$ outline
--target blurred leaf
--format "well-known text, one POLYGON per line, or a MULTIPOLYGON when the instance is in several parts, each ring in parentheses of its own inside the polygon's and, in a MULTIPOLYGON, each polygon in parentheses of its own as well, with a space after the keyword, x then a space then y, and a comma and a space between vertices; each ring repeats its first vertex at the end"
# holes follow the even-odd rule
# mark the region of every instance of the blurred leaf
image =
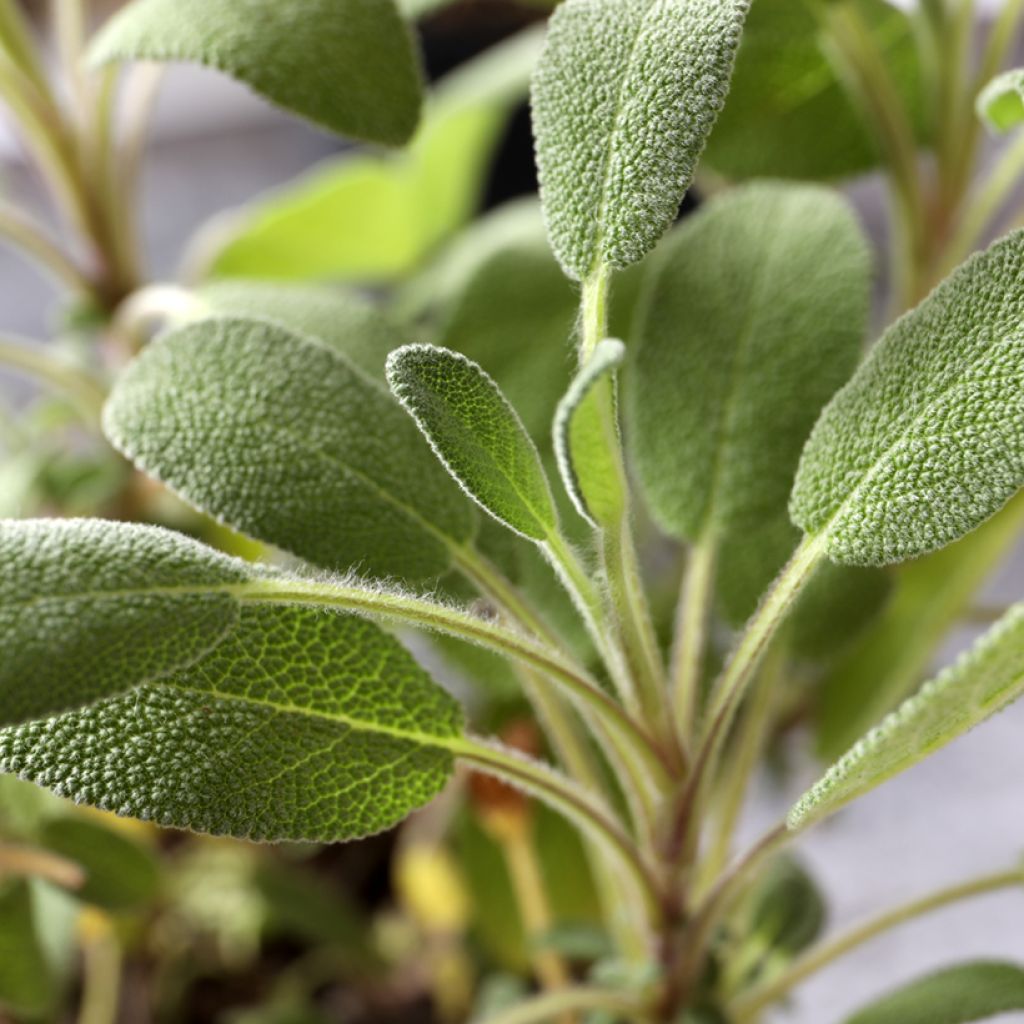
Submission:
POLYGON ((1010 963, 978 962, 948 968, 920 979, 873 1003, 847 1019, 846 1024, 965 1024, 1024 1009, 1024 969, 1010 963))
POLYGON ((29 885, 25 881, 11 882, 0 881, 0 1006, 31 1016, 42 1014, 49 1008, 55 994, 53 979, 36 931, 29 885))
POLYGON ((216 318, 178 328, 150 345, 118 378, 105 411, 104 428, 111 441, 145 471, 165 483, 186 500, 238 530, 326 568, 344 570, 356 567, 370 574, 418 581, 447 571, 453 551, 468 541, 474 532, 475 512, 437 461, 417 429, 381 384, 370 379, 334 348, 266 321, 216 318))
POLYGON ((674 220, 712 126, 725 100, 748 0, 564 0, 550 20, 547 41, 533 81, 531 97, 542 198, 554 252, 567 275, 582 281, 601 265, 623 268, 643 258, 674 220))
POLYGON ((420 264, 427 255, 465 223, 475 213, 491 153, 510 110, 525 96, 531 71, 541 47, 542 31, 529 29, 448 75, 438 86, 427 107, 425 122, 406 153, 384 157, 356 155, 327 163, 307 177, 209 226, 195 246, 196 256, 205 251, 205 269, 210 275, 282 279, 329 279, 385 282, 398 279, 420 264))
POLYGON ((271 0, 135 0, 110 20, 94 42, 89 56, 94 65, 126 60, 194 62, 220 70, 244 83, 269 100, 332 131, 360 139, 392 145, 404 144, 415 131, 421 107, 421 73, 410 31, 401 18, 393 0, 304 0, 298 17, 293 7, 271 0))
MULTIPOLYGON (((708 143, 705 162, 728 178, 741 179, 763 176, 804 179, 834 179, 858 174, 879 165, 879 157, 859 114, 847 96, 823 46, 824 38, 812 4, 802 0, 754 0, 746 23, 728 100, 708 143)), ((854 6, 870 27, 901 95, 915 122, 922 122, 921 79, 918 50, 910 17, 885 0, 856 0, 854 6)))
POLYGON ((794 955, 806 948, 819 937, 826 923, 827 907, 817 884, 797 860, 789 856, 781 856, 776 859, 762 877, 753 896, 750 914, 750 931, 770 949, 794 955))
POLYGON ((1024 121, 1024 69, 1014 69, 1001 74, 991 81, 977 97, 976 110, 979 117, 995 132, 1002 133, 1008 132, 1024 121))

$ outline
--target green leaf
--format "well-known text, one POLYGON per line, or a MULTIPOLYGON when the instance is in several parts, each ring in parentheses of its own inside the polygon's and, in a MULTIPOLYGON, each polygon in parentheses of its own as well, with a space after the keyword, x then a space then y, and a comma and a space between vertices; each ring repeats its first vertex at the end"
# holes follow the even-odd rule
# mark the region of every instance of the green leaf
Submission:
POLYGON ((933 551, 960 538, 997 512, 1024 483, 1024 416, 1019 399, 1024 382, 1024 288, 1020 287, 1024 232, 1017 231, 970 259, 949 277, 925 301, 889 329, 850 382, 837 394, 818 421, 801 459, 790 506, 793 519, 807 534, 819 536, 833 561, 864 565, 893 563, 933 551))
POLYGON ((145 906, 156 894, 159 882, 159 870, 155 856, 139 844, 103 824, 77 817, 61 817, 47 821, 40 830, 40 842, 48 849, 78 864, 85 871, 85 883, 74 893, 78 899, 115 911, 145 906))
POLYGON ((0 662, 0 724, 10 724, 80 706, 99 698, 130 689, 142 679, 159 679, 196 661, 220 641, 238 620, 235 600, 217 589, 252 578, 253 569, 176 534, 130 524, 113 530, 109 524, 87 520, 0 521, 0 634, 4 655, 0 662), (148 593, 141 597, 133 592, 145 584, 148 593))
POLYGON ((340 279, 370 282, 392 281, 407 274, 472 217, 478 205, 493 150, 511 108, 524 97, 542 40, 541 31, 528 29, 443 78, 429 102, 422 127, 407 151, 383 156, 348 156, 327 162, 302 179, 238 211, 213 221, 196 242, 193 259, 212 275, 283 279, 340 279))
POLYGON ((797 860, 789 856, 783 856, 776 859, 765 873, 751 899, 749 931, 771 950, 794 954, 799 953, 817 939, 823 930, 827 917, 827 907, 823 895, 813 879, 797 860))
POLYGON ((994 131, 1000 133, 1008 132, 1024 121, 1024 69, 1014 69, 1000 74, 987 85, 978 96, 976 102, 977 115, 994 131))
POLYGON ((1024 970, 1015 964, 992 962, 976 962, 948 968, 920 979, 870 1005, 847 1019, 846 1024, 967 1024, 1017 1010, 1024 1010, 1024 970))
POLYGON ((786 507, 800 452, 821 408, 856 367, 865 330, 870 270, 867 246, 848 206, 832 192, 815 186, 755 184, 730 191, 685 221, 669 240, 650 271, 646 294, 637 318, 635 362, 627 378, 626 405, 635 464, 654 518, 668 535, 695 542, 710 531, 721 542, 722 558, 744 564, 722 571, 747 574, 732 604, 753 603, 795 545, 786 507))
POLYGON ((466 492, 489 514, 523 536, 541 542, 558 531, 558 518, 550 488, 537 450, 518 415, 494 381, 475 362, 457 353, 428 345, 408 345, 391 354, 387 363, 387 377, 393 393, 418 424, 437 455, 466 492))
POLYGON ((615 339, 603 339, 595 348, 586 366, 582 368, 557 408, 554 424, 554 445, 560 473, 568 494, 580 515, 594 526, 615 522, 620 516, 625 501, 619 483, 619 474, 605 437, 601 403, 596 400, 598 387, 615 387, 609 378, 625 359, 626 350, 622 342, 615 339))
POLYGON ((180 828, 251 839, 334 841, 355 838, 386 829, 435 796, 452 773, 452 741, 461 734, 461 709, 425 673, 395 639, 363 619, 307 608, 243 605, 237 629, 204 660, 178 675, 53 719, 0 730, 0 769, 46 785, 61 795, 108 810, 180 828))
POLYGON ((724 103, 748 0, 565 0, 551 18, 547 42, 533 81, 532 101, 542 199, 554 251, 567 275, 581 281, 601 264, 622 268, 642 259, 674 220, 714 121, 724 103))
MULTIPOLYGON (((828 55, 826 39, 812 5, 803 0, 754 0, 744 29, 729 97, 708 142, 705 163, 732 180, 766 176, 802 179, 836 179, 865 172, 879 165, 879 154, 828 55)), ((857 0, 851 5, 868 25, 900 95, 917 125, 923 123, 922 78, 913 24, 906 14, 884 0, 857 0)))
POLYGON ((0 881, 0 1006, 31 1016, 41 1015, 49 1008, 55 995, 54 981, 36 930, 31 892, 28 883, 23 881, 0 881))
POLYGON ((208 310, 218 315, 235 318, 272 320, 294 332, 313 337, 339 352, 370 376, 382 380, 387 353, 407 342, 404 332, 374 305, 359 295, 326 285, 296 282, 269 282, 238 278, 218 281, 203 286, 197 294, 208 310))
POLYGON ((371 574, 418 580, 438 575, 449 568, 453 552, 469 540, 474 530, 474 511, 432 455, 425 441, 389 394, 331 347, 264 320, 213 319, 179 328, 152 344, 118 379, 104 413, 107 437, 142 469, 163 481, 188 501, 240 531, 332 570, 356 567, 371 574))
POLYGON ((127 60, 193 62, 217 69, 241 81, 272 102, 334 132, 388 145, 399 145, 411 138, 420 116, 421 75, 412 37, 392 0, 304 0, 300 8, 274 0, 136 0, 110 21, 93 44, 90 57, 94 65, 127 60))
POLYGON ((801 829, 831 814, 843 806, 920 761, 1001 710, 1024 693, 1024 604, 1018 604, 969 650, 850 749, 792 809, 787 820, 791 830, 801 829))

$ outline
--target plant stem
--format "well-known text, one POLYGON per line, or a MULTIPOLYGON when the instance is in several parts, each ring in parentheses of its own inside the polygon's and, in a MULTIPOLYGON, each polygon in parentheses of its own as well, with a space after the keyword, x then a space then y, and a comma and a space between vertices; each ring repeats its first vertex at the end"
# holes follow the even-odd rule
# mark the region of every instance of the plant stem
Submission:
POLYGON ((9 876, 41 878, 65 888, 73 890, 80 889, 86 879, 85 872, 77 863, 40 848, 0 842, 0 879, 9 876))
POLYGON ((654 873, 633 842, 619 827, 604 807, 598 804, 576 784, 547 765, 531 759, 491 741, 467 737, 452 740, 445 745, 457 756, 489 774, 520 788, 541 799, 599 840, 603 847, 613 854, 628 872, 646 906, 650 919, 657 919, 660 912, 659 885, 654 873))
POLYGON ((559 992, 540 996, 482 1020, 477 1024, 541 1024, 567 1012, 580 1011, 602 1011, 625 1016, 638 1021, 646 1019, 645 1007, 642 1000, 631 998, 621 990, 582 986, 559 992))
POLYGON ((788 969, 768 983, 753 990, 736 1000, 731 1010, 730 1018, 738 1024, 749 1024, 767 1007, 777 1001, 805 979, 855 948, 881 934, 908 921, 948 905, 974 896, 1007 888, 1020 887, 1024 890, 1024 869, 1019 868, 986 876, 942 890, 894 909, 855 927, 834 940, 823 943, 793 962, 788 969))
POLYGON ((59 282, 82 294, 90 294, 93 285, 88 278, 54 240, 50 238, 42 227, 11 204, 0 201, 0 237, 4 237, 30 257, 42 268, 51 274, 59 282))
POLYGON ((33 378, 67 396, 91 425, 97 426, 107 396, 102 384, 88 373, 58 358, 46 351, 46 346, 41 343, 20 339, 0 337, 0 366, 15 370, 33 378))
POLYGON ((80 929, 84 932, 82 946, 83 968, 83 992, 77 1024, 116 1024, 121 984, 122 952, 112 924, 106 915, 94 908, 83 911, 80 929))
POLYGON ((709 534, 691 548, 683 576, 677 610, 671 674, 674 712, 680 741, 686 750, 692 744, 700 705, 702 673, 715 576, 716 546, 709 534))

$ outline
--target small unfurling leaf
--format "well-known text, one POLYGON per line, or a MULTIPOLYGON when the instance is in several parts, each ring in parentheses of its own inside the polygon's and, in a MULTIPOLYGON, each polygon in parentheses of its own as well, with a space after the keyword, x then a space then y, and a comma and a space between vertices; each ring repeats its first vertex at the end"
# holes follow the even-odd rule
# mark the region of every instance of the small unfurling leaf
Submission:
POLYGON ((999 133, 1006 133, 1024 121, 1024 69, 1014 69, 1001 74, 991 81, 982 91, 976 99, 976 113, 990 128, 999 133))

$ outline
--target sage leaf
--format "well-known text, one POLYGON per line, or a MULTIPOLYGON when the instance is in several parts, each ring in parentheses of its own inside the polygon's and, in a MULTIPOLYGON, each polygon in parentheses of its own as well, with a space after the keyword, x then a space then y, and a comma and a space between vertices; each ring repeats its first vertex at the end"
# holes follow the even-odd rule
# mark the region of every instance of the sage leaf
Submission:
POLYGON ((1007 132, 1024 121, 1024 69, 1014 69, 1005 72, 993 79, 982 91, 976 99, 976 113, 990 128, 999 133, 1007 132))
POLYGON ((790 505, 792 520, 808 534, 819 536, 832 560, 850 564, 887 564, 916 557, 955 541, 996 513, 1024 483, 1024 412, 1020 397, 1024 379, 1024 232, 1017 231, 965 262, 920 305, 891 326, 849 383, 835 396, 817 423, 802 456, 790 505))
POLYGON ((489 514, 519 534, 541 542, 558 531, 558 518, 550 488, 537 450, 516 412, 496 384, 475 362, 457 353, 428 345, 408 345, 392 353, 387 362, 387 377, 393 393, 419 426, 438 456, 466 492, 489 514))
POLYGON ((565 0, 551 18, 546 45, 533 80, 532 105, 542 200, 554 252, 568 276, 581 281, 600 265, 623 268, 642 259, 673 221, 715 120, 725 100, 748 0, 565 0))
POLYGON ((305 0, 299 9, 273 0, 136 0, 110 20, 93 44, 90 57, 94 65, 128 60, 193 62, 214 68, 243 82, 270 101, 334 132, 388 145, 401 145, 412 136, 420 115, 422 75, 410 32, 392 0, 305 0))
POLYGON ((80 802, 164 825, 248 839, 334 841, 355 838, 388 828, 436 795, 452 772, 451 740, 461 734, 461 709, 426 674, 398 642, 368 620, 309 609, 250 604, 242 608, 236 630, 204 660, 178 675, 56 718, 0 730, 0 771, 12 772, 80 802))
MULTIPOLYGON (((880 155, 860 112, 852 102, 828 52, 828 35, 821 30, 820 17, 806 0, 753 0, 743 33, 728 99, 708 141, 704 161, 722 175, 735 180, 764 177, 810 180, 836 180, 865 172, 880 165, 880 155)), ((844 0, 845 5, 853 8, 867 26, 921 141, 927 138, 920 60, 913 22, 907 14, 885 0, 844 0)))
POLYGON ((994 962, 974 962, 945 969, 917 980, 870 1005, 848 1018, 845 1024, 967 1024, 1024 1009, 1024 969, 1014 964, 994 962))
POLYGON ((223 589, 251 578, 253 570, 175 533, 127 524, 116 528, 96 520, 0 521, 0 645, 0 724, 10 724, 71 709, 133 687, 142 680, 161 678, 189 665, 215 646, 236 624, 238 607, 223 589))
POLYGON ((430 97, 421 129, 405 151, 380 155, 349 155, 327 161, 295 182, 235 212, 214 219, 193 243, 190 260, 198 275, 237 276, 279 280, 320 279, 383 282, 399 279, 416 268, 474 215, 499 135, 514 105, 526 96, 530 74, 542 45, 542 32, 532 29, 520 33, 443 78, 430 97))
POLYGON ((619 474, 606 439, 601 407, 595 400, 595 389, 602 384, 615 386, 607 379, 625 359, 625 346, 618 339, 605 339, 598 343, 586 365, 582 368, 557 408, 554 423, 554 446, 560 473, 568 494, 580 515, 595 527, 615 522, 622 512, 624 499, 619 481, 619 474))
POLYGON ((144 471, 161 480, 188 501, 240 531, 323 567, 343 571, 355 566, 372 575, 421 580, 447 571, 454 552, 472 538, 474 511, 435 459, 417 430, 387 392, 334 349, 268 321, 220 318, 187 325, 160 338, 129 366, 116 383, 105 410, 104 425, 109 439, 144 471))
POLYGON ((31 889, 28 882, 21 880, 2 880, 0 884, 0 1006, 34 1018, 44 1015, 54 1001, 55 981, 37 930, 31 889))
POLYGON ((656 522, 670 536, 695 542, 710 532, 719 540, 722 560, 743 562, 737 569, 723 564, 723 573, 746 575, 733 603, 747 613, 799 539, 788 522, 787 501, 803 445, 822 407, 852 373, 858 361, 866 326, 870 272, 868 248, 851 210, 833 192, 816 186, 757 184, 734 189, 685 220, 660 251, 649 275, 636 326, 637 351, 625 387, 628 431, 639 479, 656 522))
POLYGON ((1024 604, 1018 604, 969 650, 852 747, 795 805, 788 816, 788 826, 795 831, 814 823, 915 764, 1001 710, 1024 693, 1024 604))

